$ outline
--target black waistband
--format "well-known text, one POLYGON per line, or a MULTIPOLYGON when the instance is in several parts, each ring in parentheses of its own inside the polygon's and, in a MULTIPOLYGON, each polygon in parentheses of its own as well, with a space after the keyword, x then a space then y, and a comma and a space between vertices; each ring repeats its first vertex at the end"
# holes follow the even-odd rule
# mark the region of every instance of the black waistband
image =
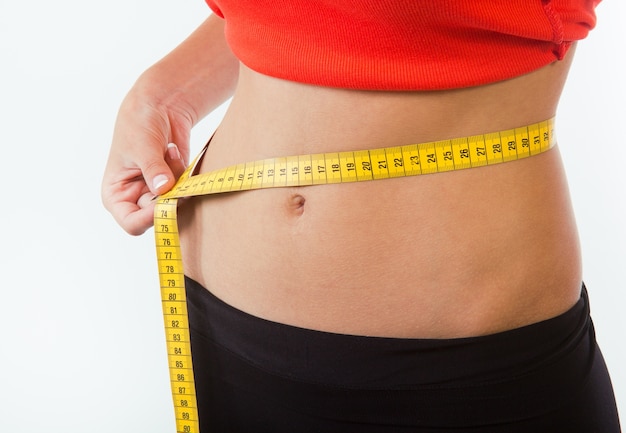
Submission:
POLYGON ((581 299, 570 310, 557 317, 520 328, 486 336, 451 339, 416 339, 369 337, 338 334, 305 329, 261 319, 236 309, 220 300, 193 280, 186 278, 188 303, 192 332, 204 336, 249 363, 271 373, 298 381, 366 389, 399 389, 415 387, 445 387, 447 383, 457 386, 478 380, 482 383, 497 381, 503 377, 510 378, 511 371, 518 377, 565 355, 573 349, 590 330, 591 325, 586 291, 583 286, 581 299))

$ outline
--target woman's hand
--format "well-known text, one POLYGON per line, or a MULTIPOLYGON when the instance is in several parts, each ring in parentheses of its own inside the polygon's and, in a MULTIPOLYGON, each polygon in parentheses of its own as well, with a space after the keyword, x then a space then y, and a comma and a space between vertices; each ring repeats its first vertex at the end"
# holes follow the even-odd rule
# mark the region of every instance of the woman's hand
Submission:
POLYGON ((133 235, 140 235, 151 226, 153 221, 154 197, 169 190, 184 170, 189 156, 189 138, 193 120, 192 114, 187 112, 184 107, 163 103, 155 97, 160 91, 138 91, 136 86, 127 96, 121 106, 115 126, 111 148, 103 179, 102 190, 102 199, 105 206, 124 230, 133 235))
POLYGON ((111 148, 102 183, 102 199, 104 204, 124 230, 133 235, 141 234, 153 225, 154 196, 170 190, 184 170, 189 157, 189 140, 191 128, 201 119, 231 96, 237 83, 239 63, 228 47, 224 37, 224 22, 218 17, 211 15, 184 41, 170 53, 142 74, 121 104, 114 130, 111 148))

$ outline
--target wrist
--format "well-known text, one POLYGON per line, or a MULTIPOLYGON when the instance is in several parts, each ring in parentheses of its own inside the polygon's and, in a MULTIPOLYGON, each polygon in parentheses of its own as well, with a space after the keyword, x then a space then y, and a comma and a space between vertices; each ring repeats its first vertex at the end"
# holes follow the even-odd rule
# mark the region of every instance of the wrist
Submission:
POLYGON ((212 15, 204 22, 184 41, 164 57, 145 71, 136 82, 133 91, 142 97, 163 105, 175 107, 189 113, 194 124, 231 97, 238 81, 239 61, 230 50, 224 37, 224 24, 222 19, 212 15))
POLYGON ((140 101, 141 103, 156 106, 172 108, 177 110, 194 111, 190 106, 189 95, 193 94, 193 89, 190 89, 190 82, 193 78, 186 79, 180 72, 170 70, 162 61, 148 68, 140 75, 130 90, 128 96, 136 101, 140 101))

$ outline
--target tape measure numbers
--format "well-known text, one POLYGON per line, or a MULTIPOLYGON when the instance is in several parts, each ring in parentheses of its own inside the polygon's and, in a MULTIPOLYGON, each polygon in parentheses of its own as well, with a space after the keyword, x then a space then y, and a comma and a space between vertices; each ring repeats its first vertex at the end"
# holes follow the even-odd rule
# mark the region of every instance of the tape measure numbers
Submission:
POLYGON ((204 150, 183 174, 173 189, 159 197, 155 206, 154 225, 171 386, 175 409, 177 433, 199 433, 197 402, 193 370, 183 271, 177 221, 177 202, 179 198, 254 189, 356 182, 428 174, 491 165, 521 159, 547 151, 555 144, 554 118, 534 124, 508 130, 461 138, 369 150, 302 155, 266 159, 240 164, 194 176, 191 175, 204 150))
POLYGON ((169 367, 171 389, 173 398, 175 412, 177 432, 184 433, 199 433, 197 404, 191 352, 191 348, 185 289, 177 221, 177 199, 164 199, 157 202, 155 210, 155 220, 156 247, 158 262, 164 323, 165 323, 167 355, 169 367))

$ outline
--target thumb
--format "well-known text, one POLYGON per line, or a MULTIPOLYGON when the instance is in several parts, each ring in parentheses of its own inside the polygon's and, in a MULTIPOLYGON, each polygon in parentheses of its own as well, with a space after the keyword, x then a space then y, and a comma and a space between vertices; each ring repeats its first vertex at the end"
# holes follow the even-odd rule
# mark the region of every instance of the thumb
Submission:
POLYGON ((152 194, 157 195, 167 192, 173 187, 176 179, 171 169, 167 163, 164 154, 156 154, 145 160, 143 166, 140 167, 142 173, 147 186, 152 194))

